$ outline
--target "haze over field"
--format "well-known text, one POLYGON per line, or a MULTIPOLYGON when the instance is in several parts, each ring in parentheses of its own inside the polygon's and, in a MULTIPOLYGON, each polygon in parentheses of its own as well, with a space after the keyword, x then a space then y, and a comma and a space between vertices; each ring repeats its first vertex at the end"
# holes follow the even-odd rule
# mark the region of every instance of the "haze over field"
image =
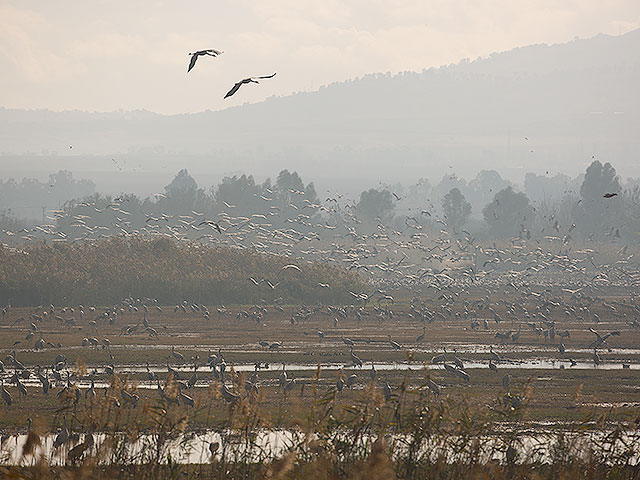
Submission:
POLYGON ((636 85, 640 84, 640 8, 636 2, 564 2, 552 6, 519 2, 490 2, 486 5, 435 3, 426 8, 420 3, 371 2, 350 4, 277 2, 217 5, 215 15, 198 15, 159 1, 150 7, 93 3, 89 6, 52 6, 39 2, 8 2, 1 8, 0 69, 11 74, 0 78, 0 155, 3 177, 36 177, 42 179, 62 168, 94 181, 99 191, 116 194, 124 191, 147 195, 185 166, 202 186, 213 185, 229 174, 248 173, 262 180, 285 168, 294 169, 323 188, 335 188, 350 194, 380 184, 439 178, 453 167, 456 174, 470 180, 482 169, 493 168, 515 184, 523 184, 525 172, 576 175, 582 172, 593 158, 614 162, 621 177, 640 176, 639 148, 640 112, 636 85), (249 85, 227 100, 221 98, 235 81, 248 75, 270 74, 277 70, 278 76, 259 85, 249 85), (188 52, 213 46, 226 52, 218 57, 201 59, 194 70, 187 75, 188 52))
POLYGON ((13 478, 114 478, 145 480, 185 478, 341 480, 463 478, 573 480, 586 478, 637 480, 640 466, 640 8, 639 0, 353 0, 88 1, 1 0, 0 9, 0 327, 0 474, 13 478))

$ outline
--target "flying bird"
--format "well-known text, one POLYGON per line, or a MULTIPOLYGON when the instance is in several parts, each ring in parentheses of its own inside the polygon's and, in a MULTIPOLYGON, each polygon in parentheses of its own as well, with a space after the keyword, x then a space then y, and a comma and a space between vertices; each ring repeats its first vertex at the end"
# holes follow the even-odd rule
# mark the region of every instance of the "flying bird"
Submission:
POLYGON ((218 233, 222 233, 222 231, 220 227, 216 222, 210 221, 205 220, 205 221, 200 222, 199 226, 206 224, 211 226, 215 228, 218 232, 218 233))
POLYGON ((199 56, 203 56, 207 55, 216 57, 224 52, 213 49, 206 49, 208 50, 203 50, 190 53, 191 59, 189 64, 188 71, 189 73, 193 69, 199 56))
POLYGON ((257 79, 265 79, 272 78, 277 74, 275 73, 268 76, 262 76, 252 77, 246 78, 236 83, 227 93, 224 98, 227 98, 235 94, 243 84, 254 83, 259 83, 257 79))
POLYGON ((296 270, 300 272, 301 270, 298 266, 293 264, 289 264, 282 267, 281 271, 285 270, 292 269, 296 270))
POLYGON ((617 193, 605 193, 603 196, 603 198, 607 198, 605 199, 611 198, 618 195, 617 193))

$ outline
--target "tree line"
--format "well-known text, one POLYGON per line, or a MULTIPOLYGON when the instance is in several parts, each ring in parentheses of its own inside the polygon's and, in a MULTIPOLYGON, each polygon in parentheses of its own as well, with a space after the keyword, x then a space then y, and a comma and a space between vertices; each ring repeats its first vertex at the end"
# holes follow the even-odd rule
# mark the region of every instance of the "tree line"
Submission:
MULTIPOLYGON (((587 239, 601 241, 618 239, 635 240, 640 230, 640 182, 630 179, 623 184, 612 165, 594 160, 583 174, 573 179, 563 175, 526 174, 524 189, 520 189, 492 170, 483 170, 469 183, 453 173, 445 176, 435 186, 423 179, 408 187, 401 185, 383 185, 363 191, 356 200, 336 193, 328 193, 320 198, 313 182, 305 184, 297 171, 282 170, 273 182, 269 178, 260 184, 250 175, 237 175, 224 178, 221 183, 207 190, 200 187, 186 169, 182 169, 164 189, 164 193, 145 198, 132 194, 123 194, 116 197, 95 192, 66 201, 54 217, 56 230, 71 238, 121 233, 137 233, 160 228, 163 223, 190 224, 195 220, 220 225, 233 219, 246 219, 265 228, 294 228, 299 232, 313 232, 320 226, 333 230, 335 234, 347 234, 350 228, 373 232, 380 223, 400 231, 445 230, 455 235, 463 230, 488 238, 518 237, 526 239, 558 235, 566 244, 573 239, 587 239)), ((70 172, 61 172, 50 179, 68 186, 71 194, 82 188, 91 190, 92 183, 74 181, 70 172)), ((24 226, 10 211, 0 211, 0 230, 14 231, 24 226)), ((15 182, 0 183, 0 197, 8 184, 15 188, 15 182)))

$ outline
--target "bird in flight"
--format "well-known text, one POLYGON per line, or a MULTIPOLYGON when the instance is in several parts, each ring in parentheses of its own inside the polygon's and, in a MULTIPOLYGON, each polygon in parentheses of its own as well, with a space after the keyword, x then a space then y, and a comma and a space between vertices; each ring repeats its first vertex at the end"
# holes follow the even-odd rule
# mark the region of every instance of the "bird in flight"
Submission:
POLYGON ((605 193, 603 196, 603 198, 611 198, 618 195, 617 193, 605 193))
POLYGON ((215 228, 218 232, 218 233, 222 233, 222 231, 220 227, 216 222, 206 220, 201 222, 200 222, 199 226, 206 224, 211 226, 215 228))
POLYGON ((266 76, 262 76, 252 77, 246 78, 236 83, 227 93, 224 98, 227 98, 235 94, 243 84, 254 83, 259 83, 258 80, 263 79, 273 78, 276 74, 275 72, 274 74, 266 76))
POLYGON ((288 264, 290 265, 284 265, 286 266, 282 267, 281 271, 285 270, 292 269, 299 271, 301 271, 301 270, 298 266, 293 264, 288 264))
POLYGON ((208 49, 206 50, 202 50, 187 54, 191 56, 191 58, 188 69, 188 73, 193 69, 199 56, 203 56, 207 55, 216 57, 224 52, 213 49, 208 49))

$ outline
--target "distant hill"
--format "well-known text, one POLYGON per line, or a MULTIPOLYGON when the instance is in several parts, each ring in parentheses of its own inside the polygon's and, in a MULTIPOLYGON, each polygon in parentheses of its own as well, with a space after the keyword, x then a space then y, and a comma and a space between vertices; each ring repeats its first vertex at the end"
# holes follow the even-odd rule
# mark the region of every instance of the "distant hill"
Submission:
MULTIPOLYGON (((640 176, 640 97, 637 87, 640 83, 640 29, 620 36, 603 35, 556 45, 534 45, 417 73, 375 74, 322 87, 318 91, 270 98, 263 102, 214 112, 166 116, 144 111, 103 113, 0 110, 0 154, 68 153, 71 145, 75 154, 182 155, 203 155, 216 159, 215 169, 254 168, 253 173, 271 173, 283 166, 322 177, 339 167, 347 177, 385 178, 388 173, 400 180, 444 171, 447 164, 455 164, 458 174, 488 167, 510 169, 562 167, 576 174, 593 155, 614 162, 620 171, 640 176), (316 166, 303 162, 308 158, 321 162, 316 166), (396 160, 391 171, 386 170, 391 157, 396 160)), ((208 168, 206 161, 198 160, 195 170, 208 168)))

